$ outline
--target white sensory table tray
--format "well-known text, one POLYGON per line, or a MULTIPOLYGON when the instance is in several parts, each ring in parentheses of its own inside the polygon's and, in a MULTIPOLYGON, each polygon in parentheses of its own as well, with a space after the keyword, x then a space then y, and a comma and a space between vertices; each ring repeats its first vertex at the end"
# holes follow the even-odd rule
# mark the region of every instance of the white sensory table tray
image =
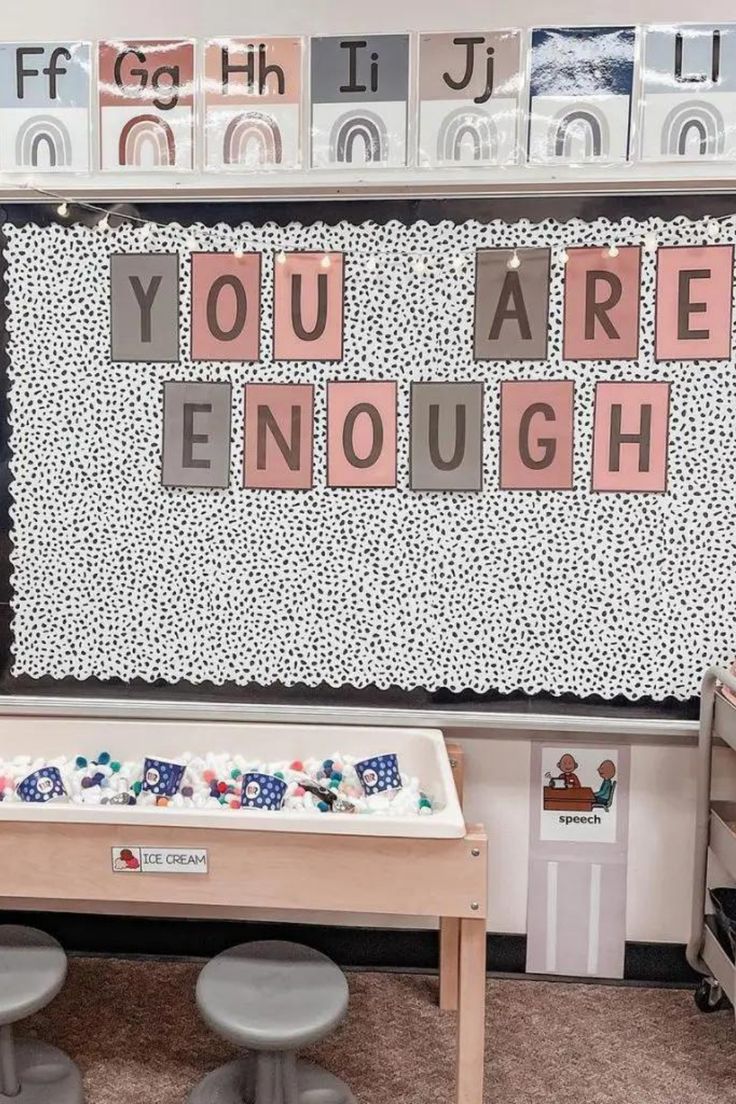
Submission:
POLYGON ((331 756, 335 752, 364 758, 391 751, 398 755, 401 771, 418 779, 437 807, 431 816, 394 816, 382 814, 319 814, 133 806, 89 806, 52 802, 42 808, 14 801, 0 803, 0 908, 152 916, 247 918, 256 910, 293 910, 301 922, 306 915, 327 913, 438 918, 440 922, 440 1008, 458 1011, 456 1104, 483 1104, 487 883, 487 839, 482 826, 466 826, 461 809, 463 758, 461 748, 446 748, 441 731, 423 728, 269 724, 181 717, 181 706, 157 708, 115 700, 44 707, 15 700, 0 704, 0 758, 97 756, 103 749, 124 760, 167 754, 226 752, 271 761, 331 756), (207 867, 193 876, 183 869, 123 871, 114 868, 113 857, 123 847, 147 852, 206 853, 207 867))
POLYGON ((420 787, 431 796, 434 808, 431 816, 393 815, 389 813, 341 814, 303 813, 291 810, 268 812, 252 809, 229 810, 142 806, 86 805, 56 800, 43 805, 19 802, 0 802, 0 820, 95 823, 313 833, 434 838, 459 838, 465 835, 465 825, 442 732, 430 729, 292 725, 202 721, 131 720, 110 718, 0 717, 0 760, 22 755, 50 759, 61 756, 73 759, 80 754, 91 760, 104 749, 115 759, 142 761, 146 755, 175 758, 186 751, 198 756, 222 752, 271 761, 331 757, 336 751, 362 759, 392 751, 397 752, 402 773, 419 778, 420 787))

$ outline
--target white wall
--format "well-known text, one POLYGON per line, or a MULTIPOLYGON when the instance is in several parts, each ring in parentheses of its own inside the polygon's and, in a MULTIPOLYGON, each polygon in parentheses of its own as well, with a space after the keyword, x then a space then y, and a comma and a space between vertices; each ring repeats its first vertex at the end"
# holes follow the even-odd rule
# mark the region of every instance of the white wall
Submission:
POLYGON ((507 25, 590 24, 723 20, 733 18, 733 5, 727 0, 709 0, 706 11, 688 0, 620 0, 614 5, 608 0, 520 0, 515 5, 497 8, 477 0, 457 0, 450 6, 443 0, 340 0, 272 0, 268 5, 252 0, 180 0, 176 3, 152 3, 148 0, 127 0, 119 5, 95 0, 27 0, 5 0, 2 16, 2 38, 6 41, 18 36, 31 38, 180 35, 202 37, 224 34, 339 33, 396 32, 414 30, 490 29, 507 25))

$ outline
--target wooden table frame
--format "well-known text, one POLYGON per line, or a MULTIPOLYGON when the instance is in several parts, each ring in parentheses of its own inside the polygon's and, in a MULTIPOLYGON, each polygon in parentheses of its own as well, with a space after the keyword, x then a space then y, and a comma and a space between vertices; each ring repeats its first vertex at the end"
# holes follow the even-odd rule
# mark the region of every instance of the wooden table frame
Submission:
MULTIPOLYGON (((71 824, 9 821, 0 824, 1 887, 0 908, 164 916, 233 917, 245 909, 283 909, 311 912, 359 913, 379 916, 402 915, 440 918, 440 1008, 458 1011, 456 1104, 483 1104, 487 885, 487 838, 481 826, 470 827, 460 839, 405 838, 169 827, 135 828, 119 824, 71 824), (209 863, 208 876, 113 874, 110 848, 139 845, 154 847, 207 848, 209 863)), ((462 755, 458 747, 448 746, 457 788, 462 799, 462 755)))

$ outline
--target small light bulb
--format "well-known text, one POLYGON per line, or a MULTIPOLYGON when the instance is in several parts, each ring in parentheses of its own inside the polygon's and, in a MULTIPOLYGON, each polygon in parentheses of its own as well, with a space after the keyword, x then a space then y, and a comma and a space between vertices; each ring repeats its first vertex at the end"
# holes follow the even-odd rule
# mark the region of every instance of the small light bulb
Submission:
POLYGON ((425 261, 422 258, 418 257, 413 259, 413 269, 417 275, 424 275, 427 270, 427 266, 425 261))
POLYGON ((242 259, 244 255, 243 247, 237 246, 235 249, 233 254, 236 259, 242 259))
POLYGON ((619 255, 619 250, 616 244, 612 243, 609 247, 607 254, 609 257, 614 258, 619 255))
POLYGON ((375 257, 369 257, 366 262, 366 267, 367 271, 372 272, 376 272, 378 267, 378 263, 375 257))
POLYGON ((110 230, 110 218, 107 212, 100 220, 97 225, 98 229, 104 232, 110 230))
POLYGON ((521 261, 519 257, 516 249, 515 248, 512 255, 509 259, 506 266, 510 269, 517 269, 521 266, 521 261))
POLYGON ((563 247, 559 255, 559 259, 562 264, 565 265, 569 262, 569 254, 567 250, 563 247))
POLYGON ((329 254, 325 253, 322 258, 320 262, 321 267, 326 269, 330 267, 332 262, 329 254))
POLYGON ((458 255, 453 258, 452 264, 456 272, 461 272, 465 268, 466 260, 462 255, 458 255))
POLYGON ((64 218, 68 217, 69 213, 69 205, 67 201, 63 201, 57 208, 57 213, 60 217, 64 218))
POLYGON ((720 233, 720 228, 717 219, 711 219, 707 222, 706 229, 707 236, 712 240, 717 238, 720 233))
POLYGON ((644 248, 649 253, 656 253, 658 246, 658 239, 654 233, 649 233, 645 235, 644 242, 644 248))
POLYGON ((190 252, 197 251, 198 247, 198 243, 196 238, 193 236, 189 236, 186 244, 187 248, 190 252))
POLYGON ((286 252, 282 249, 277 253, 276 258, 277 263, 281 264, 285 264, 286 260, 286 252))
POLYGON ((153 232, 154 228, 154 224, 150 223, 143 224, 142 233, 145 239, 150 238, 153 232))

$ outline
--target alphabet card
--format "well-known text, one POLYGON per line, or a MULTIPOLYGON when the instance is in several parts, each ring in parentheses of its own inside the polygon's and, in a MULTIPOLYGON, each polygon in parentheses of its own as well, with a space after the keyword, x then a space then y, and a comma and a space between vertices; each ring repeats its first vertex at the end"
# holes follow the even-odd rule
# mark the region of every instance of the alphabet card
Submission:
POLYGON ((205 98, 206 168, 215 170, 266 171, 298 168, 301 163, 300 136, 303 40, 299 38, 240 38, 211 40, 205 44, 205 98))
POLYGON ((736 24, 704 24, 649 26, 643 30, 643 63, 641 69, 641 134, 639 154, 642 161, 736 161, 736 24))
POLYGON ((537 164, 575 164, 592 162, 611 163, 628 161, 630 156, 632 99, 636 37, 635 27, 589 27, 585 28, 537 28, 532 31, 530 69, 528 161, 537 164))
POLYGON ((425 167, 514 164, 518 157, 518 133, 519 99, 522 82, 521 63, 521 36, 519 30, 456 34, 421 34, 419 42, 419 164, 425 167))
POLYGON ((407 162, 407 119, 409 80, 409 35, 367 35, 366 36, 318 37, 311 39, 311 164, 318 168, 367 168, 404 166, 407 162))
POLYGON ((194 45, 192 41, 137 40, 121 42, 100 42, 98 57, 98 79, 100 110, 100 166, 103 171, 118 172, 175 170, 180 172, 193 170, 194 130, 194 45))
POLYGON ((90 168, 90 144, 89 140, 91 44, 87 42, 0 44, 0 172, 87 172, 90 168))

